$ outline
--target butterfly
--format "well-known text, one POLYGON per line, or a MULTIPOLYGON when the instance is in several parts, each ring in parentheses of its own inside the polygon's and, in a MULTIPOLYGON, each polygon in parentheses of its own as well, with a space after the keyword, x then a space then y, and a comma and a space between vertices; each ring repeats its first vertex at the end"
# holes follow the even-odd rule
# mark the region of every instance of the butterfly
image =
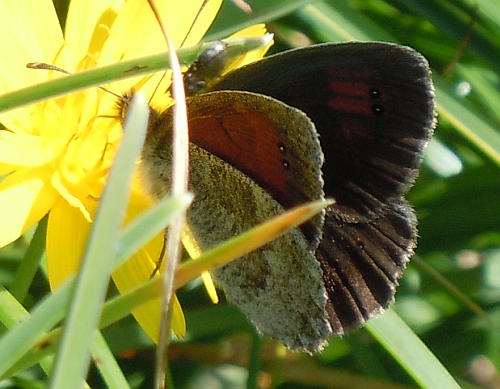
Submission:
MULTIPOLYGON (((187 102, 190 133, 190 186, 196 198, 188 214, 188 222, 203 250, 216 245, 291 207, 327 196, 337 201, 318 217, 258 250, 215 271, 214 276, 229 300, 238 306, 262 333, 277 339, 290 349, 312 353, 322 350, 331 335, 343 335, 384 310, 393 300, 397 284, 416 246, 416 219, 414 211, 404 196, 415 180, 435 124, 434 91, 428 64, 424 57, 412 49, 394 44, 377 42, 353 42, 338 44, 319 44, 273 55, 219 77, 216 70, 224 57, 224 46, 215 47, 202 55, 184 77, 190 96, 187 102)), ((145 182, 152 193, 160 198, 169 192, 171 172, 171 110, 160 112, 153 110, 142 155, 145 182)))

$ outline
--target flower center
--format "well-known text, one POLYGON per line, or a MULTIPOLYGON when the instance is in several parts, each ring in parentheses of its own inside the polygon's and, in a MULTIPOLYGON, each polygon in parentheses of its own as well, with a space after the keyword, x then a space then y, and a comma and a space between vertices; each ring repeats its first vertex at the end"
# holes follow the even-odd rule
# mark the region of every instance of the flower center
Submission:
POLYGON ((54 150, 52 185, 70 204, 80 209, 90 221, 90 217, 85 203, 99 198, 103 189, 106 176, 116 151, 117 143, 121 135, 121 130, 118 121, 112 118, 104 117, 98 115, 101 93, 95 89, 63 97, 47 104, 51 103, 56 106, 43 111, 55 113, 50 116, 42 114, 44 138, 49 142, 48 146, 54 150))

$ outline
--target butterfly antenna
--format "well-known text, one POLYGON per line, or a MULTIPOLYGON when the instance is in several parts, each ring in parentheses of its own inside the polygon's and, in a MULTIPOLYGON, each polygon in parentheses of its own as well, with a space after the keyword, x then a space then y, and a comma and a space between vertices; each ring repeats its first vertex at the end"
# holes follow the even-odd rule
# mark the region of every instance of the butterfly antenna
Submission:
MULTIPOLYGON (((41 62, 33 62, 26 64, 26 68, 33 69, 39 69, 43 70, 56 71, 64 74, 71 75, 72 73, 64 69, 60 68, 56 66, 41 62)), ((122 100, 124 99, 124 97, 113 92, 101 86, 98 86, 98 88, 122 100)))
MULTIPOLYGON (((181 43, 180 47, 182 47, 191 33, 196 23, 204 9, 210 0, 204 0, 202 4, 196 14, 194 19, 189 28, 181 43)), ((159 23, 163 33, 165 36, 165 32, 162 25, 159 13, 153 2, 148 0, 150 7, 155 15, 155 16, 159 23)), ((151 96, 151 100, 156 93, 165 75, 163 75, 151 96)), ((251 12, 251 7, 250 10, 251 12)))
POLYGON ((194 20, 188 30, 181 44, 181 48, 185 43, 186 41, 193 29, 196 22, 199 18, 205 7, 210 0, 204 0, 195 17, 194 20))

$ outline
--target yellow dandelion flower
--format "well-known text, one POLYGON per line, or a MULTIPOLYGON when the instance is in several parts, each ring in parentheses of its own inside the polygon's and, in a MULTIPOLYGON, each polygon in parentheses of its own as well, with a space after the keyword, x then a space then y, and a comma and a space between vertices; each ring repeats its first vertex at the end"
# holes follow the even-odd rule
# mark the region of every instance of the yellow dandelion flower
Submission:
MULTIPOLYGON (((7 245, 22 235, 48 213, 48 222, 46 244, 49 279, 52 289, 56 287, 77 270, 99 200, 122 133, 121 125, 109 116, 114 114, 115 98, 95 88, 1 114, 0 121, 4 128, 0 134, 0 216, 4 222, 0 226, 0 247, 7 245)), ((0 93, 10 92, 64 75, 53 72, 27 69, 26 64, 34 61, 48 63, 73 72, 166 51, 165 42, 158 24, 145 0, 71 0, 63 32, 51 0, 29 0, 29 4, 25 2, 7 1, 0 3, 0 14, 12 16, 0 24, 0 36, 4 37, 0 50, 3 60, 0 64, 0 93)), ((176 46, 192 46, 200 40, 218 11, 221 1, 211 0, 191 30, 193 22, 203 0, 187 0, 183 2, 158 2, 160 12, 176 46)), ((155 266, 163 241, 159 235, 135 255, 112 275, 118 289, 123 292, 147 280, 155 266)), ((143 77, 114 83, 110 88, 119 93, 138 87, 150 97, 156 89, 162 92, 152 97, 152 104, 161 110, 172 103, 162 94, 169 85, 158 86, 161 74, 147 79, 143 77)), ((159 323, 159 300, 144 305, 133 312, 141 326, 152 339, 156 339, 159 323)), ((132 190, 126 221, 132 220, 152 203, 137 181, 132 190)), ((177 334, 184 334, 185 326, 182 312, 177 304, 174 314, 172 327, 177 334)), ((265 49, 253 53, 242 60, 241 65, 263 57, 265 49)), ((255 36, 265 34, 261 26, 244 31, 240 36, 255 36)))
MULTIPOLYGON (((4 127, 0 132, 0 215, 0 248, 12 242, 49 214, 46 243, 49 278, 52 289, 56 287, 77 270, 90 228, 122 131, 120 124, 111 118, 115 102, 112 96, 95 88, 1 114, 0 121, 4 127)), ((0 93, 6 93, 64 75, 46 71, 27 69, 25 64, 36 61, 48 63, 73 72, 165 51, 165 42, 157 22, 145 0, 71 0, 64 30, 60 26, 52 0, 39 0, 17 1, 9 0, 0 2, 0 15, 11 15, 0 24, 0 34, 4 43, 0 46, 0 93)), ((200 40, 215 16, 220 4, 217 0, 210 1, 185 39, 203 0, 186 0, 182 2, 158 2, 159 9, 176 45, 192 46, 200 40)), ((160 236, 144 248, 113 274, 114 281, 121 292, 149 279, 162 243, 160 236)), ((133 313, 150 338, 156 339, 159 316, 159 300, 143 306, 133 313)), ((133 188, 126 220, 131 220, 151 204, 138 183, 133 188)), ((144 78, 121 81, 110 88, 120 93, 139 85, 146 95, 151 95, 158 83, 159 75, 144 83, 144 78)), ((178 310, 173 325, 175 331, 181 334, 185 331, 182 313, 178 310)), ((152 103, 161 108, 169 103, 156 96, 152 103)))

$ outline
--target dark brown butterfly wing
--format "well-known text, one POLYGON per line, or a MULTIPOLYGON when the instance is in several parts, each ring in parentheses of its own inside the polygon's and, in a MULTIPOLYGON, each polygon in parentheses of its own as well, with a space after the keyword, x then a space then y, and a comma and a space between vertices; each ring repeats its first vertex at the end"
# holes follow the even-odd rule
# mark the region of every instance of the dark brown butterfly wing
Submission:
POLYGON ((218 90, 243 90, 271 96, 303 111, 313 120, 320 135, 325 157, 324 173, 326 194, 335 197, 345 214, 356 219, 376 213, 377 209, 390 198, 404 193, 411 185, 418 171, 424 147, 429 141, 434 120, 433 94, 427 62, 421 55, 410 49, 393 44, 379 43, 346 43, 317 45, 272 56, 230 73, 214 87, 218 90))
MULTIPOLYGON (((188 100, 188 110, 190 137, 190 142, 210 152, 251 178, 275 198, 281 206, 288 208, 324 197, 322 173, 323 155, 314 125, 304 113, 270 97, 244 92, 228 92, 221 91, 194 96, 188 100)), ((170 149, 171 133, 162 129, 171 128, 172 120, 172 111, 168 110, 160 114, 153 113, 147 138, 147 144, 153 146, 152 154, 161 154, 170 149)), ((300 227, 314 250, 318 246, 323 224, 323 214, 300 227)))
MULTIPOLYGON (((188 110, 190 137, 190 190, 196 195, 187 216, 190 229, 203 251, 249 229, 273 216, 283 212, 283 207, 265 189, 265 183, 289 198, 292 204, 324 197, 321 170, 323 155, 314 125, 304 113, 272 98, 247 92, 226 92, 222 91, 198 95, 188 101, 188 110), (259 185, 248 176, 260 176, 259 185)), ((279 340, 290 349, 316 352, 322 349, 332 332, 326 310, 327 295, 322 278, 322 270, 315 256, 323 225, 323 215, 319 215, 300 229, 295 229, 245 256, 214 271, 215 281, 223 288, 228 299, 238 306, 262 332, 279 340)), ((168 110, 160 114, 153 112, 147 135, 147 141, 142 153, 142 169, 151 192, 160 198, 167 194, 170 186, 172 110, 168 110)))
MULTIPOLYGON (((317 257, 321 262, 324 272, 324 279, 330 298, 328 309, 334 332, 340 334, 384 309, 392 301, 397 282, 415 246, 416 232, 413 210, 403 198, 404 193, 409 189, 418 173, 424 150, 431 136, 435 121, 433 88, 427 61, 412 49, 385 43, 347 43, 318 45, 276 55, 228 74, 213 88, 219 90, 244 90, 271 96, 303 111, 312 119, 318 130, 325 157, 323 170, 326 195, 335 198, 337 203, 327 211, 323 239, 317 251, 317 257)), ((286 201, 270 187, 270 192, 280 202, 286 201)), ((256 174, 253 178, 259 184, 259 178, 256 174)))
POLYGON ((324 272, 323 276, 329 297, 327 308, 333 332, 340 335, 362 323, 369 318, 382 312, 393 299, 398 281, 415 248, 416 236, 416 219, 412 208, 403 198, 399 202, 393 201, 384 209, 379 211, 380 215, 358 223, 343 221, 334 207, 327 211, 324 235, 316 254, 324 272))

